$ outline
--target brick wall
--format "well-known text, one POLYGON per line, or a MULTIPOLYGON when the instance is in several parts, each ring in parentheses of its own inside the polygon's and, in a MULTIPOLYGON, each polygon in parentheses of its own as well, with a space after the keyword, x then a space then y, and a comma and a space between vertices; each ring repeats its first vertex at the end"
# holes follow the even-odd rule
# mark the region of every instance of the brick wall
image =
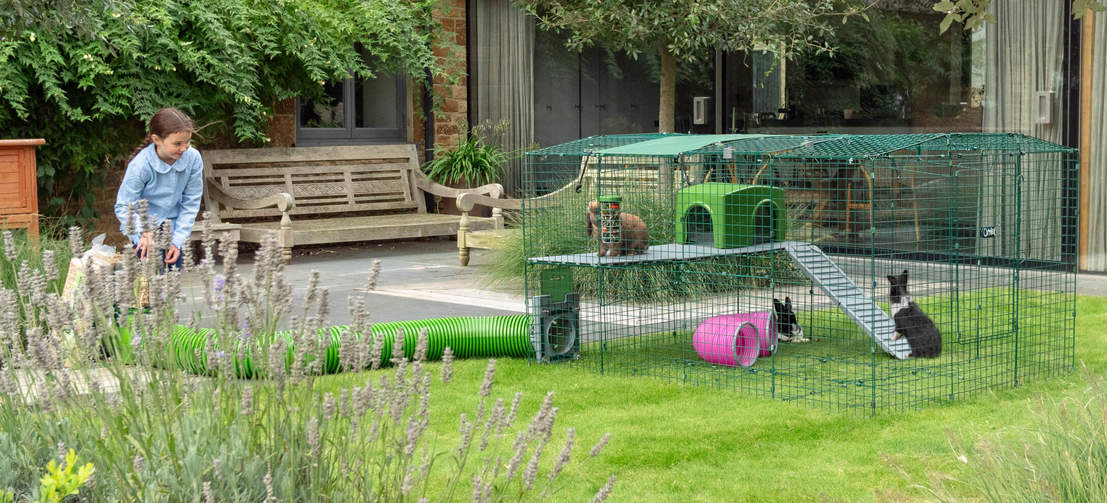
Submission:
MULTIPOLYGON (((466 73, 466 0, 446 0, 447 11, 436 11, 435 16, 443 29, 442 36, 457 45, 452 51, 442 47, 436 47, 434 52, 442 66, 452 75, 457 76, 457 83, 449 84, 439 77, 435 79, 433 92, 439 108, 435 118, 433 136, 435 146, 452 146, 458 144, 458 133, 466 122, 468 111, 468 79, 466 73)), ((421 156, 425 148, 424 121, 415 119, 413 140, 417 145, 421 156)), ((414 109, 422 110, 422 97, 425 87, 417 84, 412 94, 414 109)))
POLYGON ((271 140, 268 146, 275 147, 294 147, 296 126, 295 121, 295 99, 288 99, 274 104, 273 109, 274 115, 270 119, 267 133, 271 140))
MULTIPOLYGON (((457 144, 459 131, 466 122, 468 113, 468 79, 466 73, 466 0, 448 0, 446 11, 436 10, 435 17, 443 28, 442 35, 457 46, 453 51, 438 46, 434 51, 440 62, 451 75, 457 76, 457 82, 450 84, 438 77, 434 84, 434 94, 440 108, 435 118, 433 135, 435 146, 451 146, 457 144)), ((295 145, 295 102, 291 99, 274 104, 274 115, 270 120, 268 133, 272 141, 270 147, 287 147, 295 145)), ((409 115, 408 119, 412 125, 410 141, 416 144, 420 157, 424 154, 426 133, 422 116, 424 85, 423 79, 411 79, 409 83, 410 109, 416 112, 409 115)))

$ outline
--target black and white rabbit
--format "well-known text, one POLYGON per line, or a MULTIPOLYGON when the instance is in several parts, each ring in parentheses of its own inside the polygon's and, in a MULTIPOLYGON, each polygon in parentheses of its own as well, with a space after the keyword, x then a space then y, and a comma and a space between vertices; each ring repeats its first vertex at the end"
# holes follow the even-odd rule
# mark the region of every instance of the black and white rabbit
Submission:
POLYGON ((796 316, 792 308, 792 303, 790 297, 786 297, 783 304, 777 298, 773 298, 774 320, 778 339, 787 342, 809 342, 809 339, 804 336, 803 328, 799 324, 796 316))
POLYGON ((909 357, 918 358, 935 358, 940 355, 942 347, 942 339, 938 329, 935 324, 910 297, 907 291, 908 271, 904 270, 899 276, 886 276, 891 284, 890 296, 892 316, 895 322, 895 333, 892 340, 897 340, 901 337, 905 337, 911 350, 909 357))

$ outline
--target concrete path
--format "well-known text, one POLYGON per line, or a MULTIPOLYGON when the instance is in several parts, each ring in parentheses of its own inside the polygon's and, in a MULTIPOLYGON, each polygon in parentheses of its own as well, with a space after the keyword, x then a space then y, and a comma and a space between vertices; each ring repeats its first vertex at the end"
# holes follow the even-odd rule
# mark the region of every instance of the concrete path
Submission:
MULTIPOLYGON (((329 324, 341 324, 349 322, 348 297, 364 288, 373 259, 381 259, 382 267, 375 292, 370 294, 369 310, 372 323, 456 316, 481 316, 519 314, 526 311, 521 285, 516 291, 490 285, 486 280, 492 252, 475 249, 469 267, 462 267, 458 264, 456 242, 448 240, 419 240, 397 242, 367 243, 295 250, 291 265, 286 266, 286 278, 293 286, 294 306, 302 306, 307 284, 313 270, 319 271, 322 285, 328 289, 331 314, 329 324)), ((252 264, 252 255, 244 254, 240 261, 245 267, 252 264)))
MULTIPOLYGON (((301 306, 308 279, 313 269, 320 272, 321 282, 328 290, 331 314, 329 324, 341 324, 349 321, 348 297, 364 287, 372 261, 377 258, 383 262, 376 292, 370 294, 369 311, 373 322, 401 321, 454 316, 481 316, 525 313, 525 297, 520 284, 513 288, 490 284, 488 274, 494 255, 491 251, 474 249, 469 267, 461 267, 458 262, 455 241, 440 239, 374 243, 295 249, 292 264, 286 266, 286 277, 294 287, 294 306, 301 306)), ((1078 274, 1076 288, 1078 294, 1107 296, 1107 274, 1078 274)), ((239 259, 245 271, 252 265, 252 254, 246 253, 239 259)))

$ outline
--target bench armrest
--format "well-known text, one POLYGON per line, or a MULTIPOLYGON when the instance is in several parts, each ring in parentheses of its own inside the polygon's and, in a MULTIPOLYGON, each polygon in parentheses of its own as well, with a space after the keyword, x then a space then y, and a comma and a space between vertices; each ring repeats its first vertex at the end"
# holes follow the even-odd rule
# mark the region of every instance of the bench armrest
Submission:
POLYGON ((252 199, 241 199, 227 193, 215 180, 207 179, 206 187, 212 198, 216 201, 229 207, 241 209, 259 209, 274 206, 281 211, 286 218, 288 214, 295 206, 295 199, 291 194, 283 192, 270 195, 262 198, 252 199))
MULTIPOLYGON (((296 206, 295 199, 291 194, 284 192, 275 193, 261 198, 251 199, 244 199, 238 198, 228 193, 214 179, 206 178, 205 183, 208 193, 213 201, 231 208, 244 209, 261 209, 275 206, 281 213, 281 217, 277 239, 282 249, 282 258, 285 263, 289 263, 291 259, 291 249, 293 245, 293 234, 290 213, 296 206)), ((218 211, 213 208, 208 210, 215 216, 214 220, 218 222, 218 211)))
POLYGON ((464 194, 469 193, 486 194, 493 198, 500 198, 504 195, 504 190, 502 185, 498 183, 493 183, 471 188, 455 188, 442 185, 435 182, 426 177, 421 171, 415 170, 415 182, 417 187, 425 192, 441 197, 456 198, 464 194))
POLYGON ((457 205, 458 209, 464 212, 472 211, 473 207, 478 205, 485 206, 495 209, 522 210, 522 199, 493 198, 477 193, 466 193, 457 197, 457 205))

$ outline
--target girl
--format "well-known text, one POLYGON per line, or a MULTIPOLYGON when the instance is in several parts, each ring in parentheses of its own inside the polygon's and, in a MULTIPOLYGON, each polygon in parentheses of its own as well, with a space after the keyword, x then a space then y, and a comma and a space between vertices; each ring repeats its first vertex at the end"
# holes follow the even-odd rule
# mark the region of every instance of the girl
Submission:
POLYGON ((142 227, 137 221, 132 229, 143 229, 141 233, 127 235, 139 256, 145 258, 154 245, 152 229, 168 221, 172 232, 169 247, 163 259, 168 267, 179 266, 182 247, 190 236, 199 209, 203 186, 203 165, 200 153, 189 145, 194 130, 193 120, 176 108, 170 107, 156 111, 149 123, 149 132, 143 145, 136 150, 129 161, 115 204, 115 213, 121 224, 120 229, 126 234, 129 206, 140 200, 147 200, 149 221, 142 227))

